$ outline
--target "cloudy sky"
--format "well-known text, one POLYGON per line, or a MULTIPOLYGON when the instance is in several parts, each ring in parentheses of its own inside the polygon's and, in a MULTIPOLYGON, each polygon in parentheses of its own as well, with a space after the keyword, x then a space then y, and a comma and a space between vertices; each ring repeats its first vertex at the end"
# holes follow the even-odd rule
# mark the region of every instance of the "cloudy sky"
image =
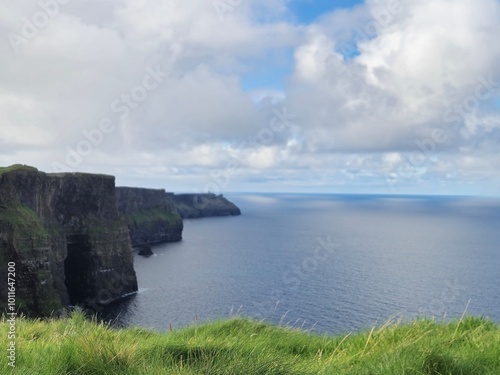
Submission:
POLYGON ((163 188, 171 191, 376 193, 387 194, 455 194, 500 195, 500 0, 121 0, 24 0, 0 3, 0 165, 29 164, 45 171, 84 171, 117 175, 117 184, 163 188))

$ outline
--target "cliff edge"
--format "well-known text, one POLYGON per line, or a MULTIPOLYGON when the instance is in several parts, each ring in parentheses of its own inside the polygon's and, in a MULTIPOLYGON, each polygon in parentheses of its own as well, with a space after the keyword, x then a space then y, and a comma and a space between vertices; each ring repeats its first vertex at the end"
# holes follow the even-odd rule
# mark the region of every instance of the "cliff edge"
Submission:
MULTIPOLYGON (((15 262, 16 306, 20 311, 32 315, 48 316, 65 305, 78 304, 95 310, 101 305, 120 298, 129 293, 137 291, 137 280, 133 265, 133 255, 128 229, 117 211, 115 193, 115 181, 113 176, 76 173, 47 174, 27 166, 15 165, 7 168, 0 168, 0 263, 2 267, 0 274, 2 281, 7 279, 7 262, 15 262)), ((7 296, 6 283, 0 283, 0 295, 7 296)), ((0 304, 2 310, 6 308, 6 301, 2 298, 0 304)))
POLYGON ((129 229, 132 245, 135 246, 164 242, 174 242, 182 240, 183 222, 173 203, 168 197, 163 189, 154 189, 123 187, 116 187, 116 199, 118 210, 125 220, 129 229))
POLYGON ((208 193, 204 194, 170 194, 179 214, 184 218, 196 218, 216 216, 232 216, 241 215, 240 209, 233 203, 228 200, 221 194, 217 195, 212 193, 208 193))

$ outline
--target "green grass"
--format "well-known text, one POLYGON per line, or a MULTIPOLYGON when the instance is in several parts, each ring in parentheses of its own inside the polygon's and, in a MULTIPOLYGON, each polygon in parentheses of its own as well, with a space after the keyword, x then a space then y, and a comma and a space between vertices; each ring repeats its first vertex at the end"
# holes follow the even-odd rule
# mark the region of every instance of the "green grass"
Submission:
MULTIPOLYGON (((423 374, 427 375, 500 374, 500 329, 496 324, 482 318, 469 317, 450 323, 440 323, 430 320, 418 320, 408 324, 392 323, 364 332, 340 336, 317 336, 300 331, 239 318, 196 326, 164 333, 156 333, 142 328, 112 329, 103 324, 87 320, 81 313, 74 313, 70 319, 49 321, 18 319, 17 324, 17 354, 15 371, 7 367, 7 357, 3 355, 0 363, 3 373, 54 375, 59 374, 104 375, 121 374, 259 374, 263 375, 324 374, 388 375, 423 374)), ((1 325, 1 346, 8 348, 7 325, 4 318, 1 325)))
POLYGON ((15 164, 7 167, 0 167, 0 175, 9 172, 21 170, 26 171, 36 172, 39 171, 35 168, 30 166, 19 164, 15 164))
POLYGON ((182 219, 177 213, 164 211, 160 209, 151 209, 136 214, 130 215, 125 215, 126 223, 133 224, 143 224, 153 222, 161 221, 165 221, 172 225, 178 224, 182 219))
POLYGON ((40 219, 34 211, 18 202, 12 202, 8 207, 0 208, 0 221, 8 223, 17 231, 16 235, 24 238, 29 237, 40 237, 47 238, 48 235, 40 219))
POLYGON ((197 211, 196 209, 180 201, 176 201, 178 202, 175 202, 175 206, 176 206, 178 210, 190 212, 188 211, 197 211))

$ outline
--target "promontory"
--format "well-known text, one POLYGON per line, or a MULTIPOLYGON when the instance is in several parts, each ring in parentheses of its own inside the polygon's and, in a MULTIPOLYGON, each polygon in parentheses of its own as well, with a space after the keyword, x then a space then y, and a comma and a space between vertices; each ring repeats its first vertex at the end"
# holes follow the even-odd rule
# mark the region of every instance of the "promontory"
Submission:
MULTIPOLYGON (((67 306, 78 305, 93 312, 100 312, 105 305, 138 291, 138 285, 133 265, 133 247, 138 247, 143 255, 152 255, 150 244, 182 241, 183 218, 235 215, 241 214, 239 208, 221 195, 208 194, 178 194, 168 193, 163 189, 153 189, 115 186, 115 177, 110 175, 78 173, 45 173, 27 165, 15 165, 0 169, 0 279, 5 280, 11 277, 12 283, 0 283, 0 295, 5 296, 15 296, 15 312, 38 316, 48 316, 64 312, 67 306)), ((0 298, 0 310, 10 312, 9 299, 0 298)))

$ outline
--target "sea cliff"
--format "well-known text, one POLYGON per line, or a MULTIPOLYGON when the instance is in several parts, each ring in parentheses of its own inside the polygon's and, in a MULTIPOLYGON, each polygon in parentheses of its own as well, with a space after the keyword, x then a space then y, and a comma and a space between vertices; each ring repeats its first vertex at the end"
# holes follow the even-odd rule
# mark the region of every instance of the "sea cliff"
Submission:
POLYGON ((132 245, 135 246, 164 242, 182 241, 183 222, 172 201, 163 189, 153 189, 122 187, 117 187, 116 192, 117 206, 119 211, 123 216, 129 228, 132 245))
MULTIPOLYGON (((221 195, 209 194, 179 194, 167 193, 162 189, 115 187, 115 177, 106 175, 77 173, 48 174, 29 166, 15 165, 0 169, 0 279, 7 280, 8 264, 15 264, 15 279, 16 311, 37 316, 48 316, 70 305, 80 305, 92 311, 100 311, 103 305, 137 291, 137 280, 133 265, 133 246, 142 246, 145 250, 153 243, 181 241, 183 226, 182 218, 190 218, 214 216, 241 215, 239 208, 221 195)), ((0 282, 0 295, 8 295, 8 284, 0 282)), ((0 301, 0 310, 6 311, 8 301, 4 297, 0 301)))
MULTIPOLYGON (((0 168, 0 265, 0 279, 7 280, 7 262, 15 262, 16 304, 20 311, 29 314, 43 316, 70 304, 80 304, 93 307, 112 301, 137 290, 137 282, 133 264, 133 255, 128 229, 117 210, 115 192, 115 181, 113 176, 75 173, 47 174, 31 167, 16 165, 6 168, 0 168)), ((7 296, 6 283, 0 283, 0 295, 7 296)), ((0 303, 2 311, 7 306, 3 297, 0 303)))
POLYGON ((198 218, 216 216, 230 216, 241 215, 240 209, 233 203, 228 200, 221 194, 217 195, 212 193, 207 193, 205 194, 177 194, 171 195, 178 212, 184 218, 198 218))

